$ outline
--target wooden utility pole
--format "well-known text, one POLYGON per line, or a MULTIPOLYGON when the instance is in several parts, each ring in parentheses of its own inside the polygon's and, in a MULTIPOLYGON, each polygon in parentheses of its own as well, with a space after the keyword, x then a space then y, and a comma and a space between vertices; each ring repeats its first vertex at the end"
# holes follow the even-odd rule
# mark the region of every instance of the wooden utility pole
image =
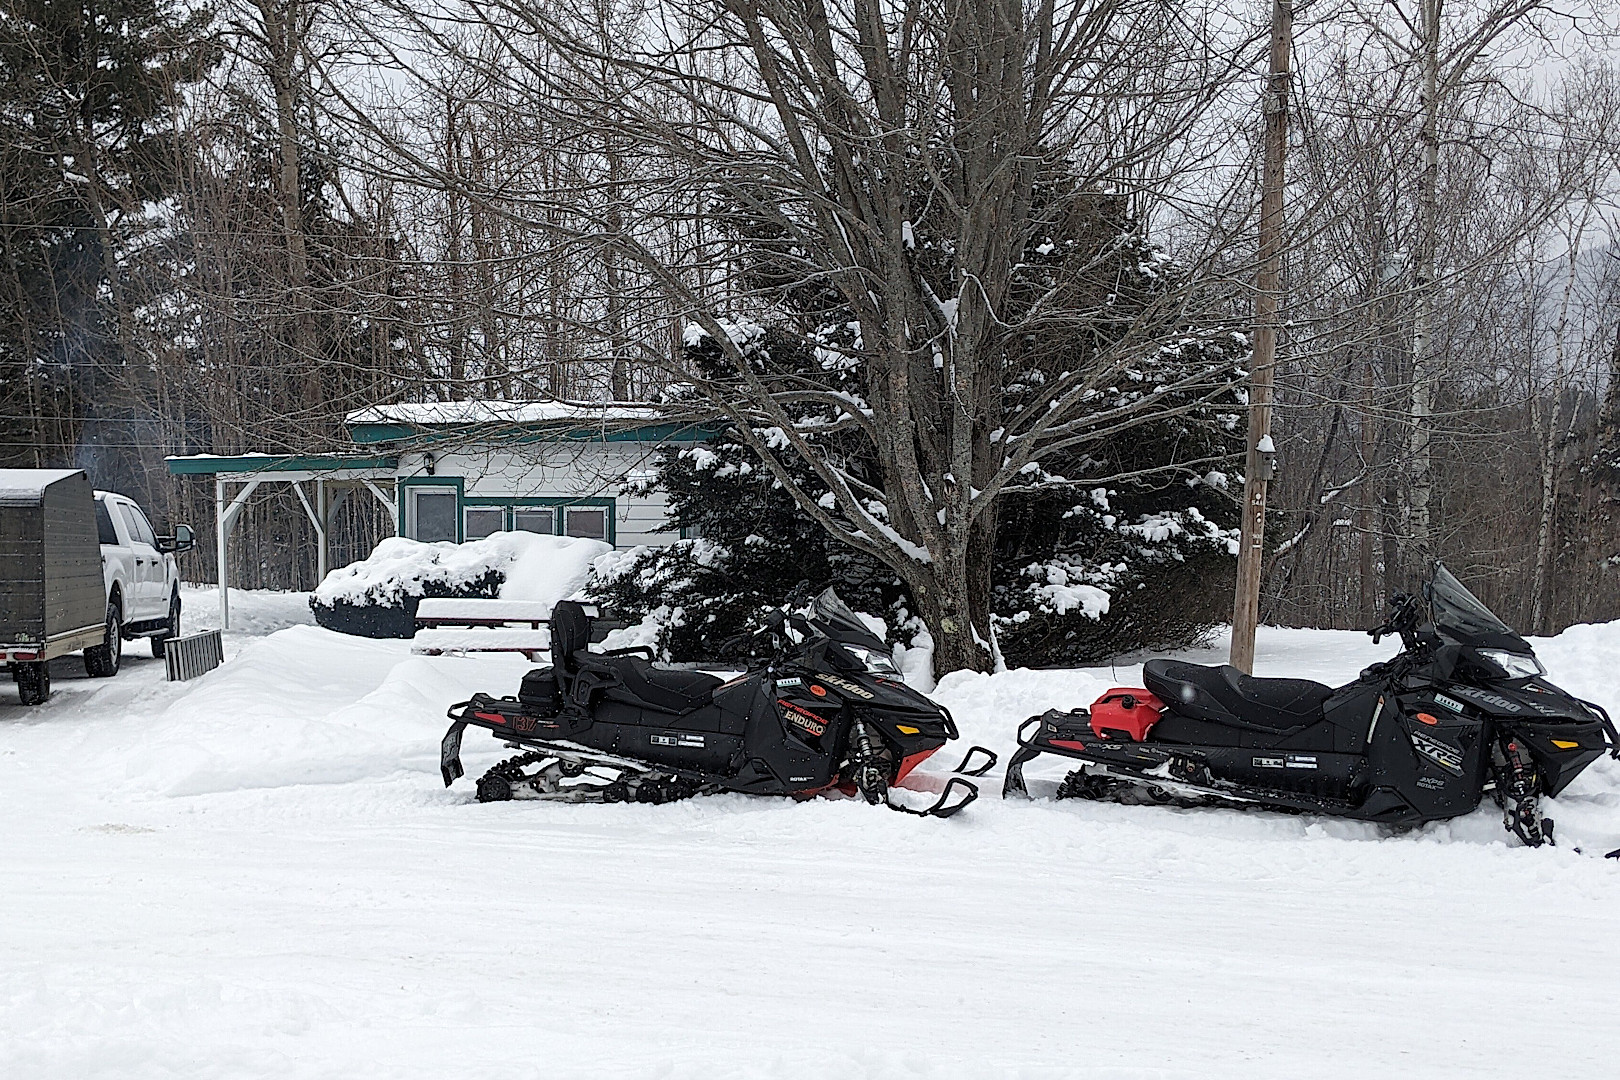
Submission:
POLYGON ((1249 393, 1248 440, 1230 659, 1231 665, 1247 673, 1252 671, 1261 579, 1267 487, 1274 467, 1274 450, 1270 435, 1281 284, 1281 261, 1284 223, 1283 202, 1290 82, 1292 0, 1273 0, 1268 81, 1263 98, 1264 148, 1254 340, 1249 393))

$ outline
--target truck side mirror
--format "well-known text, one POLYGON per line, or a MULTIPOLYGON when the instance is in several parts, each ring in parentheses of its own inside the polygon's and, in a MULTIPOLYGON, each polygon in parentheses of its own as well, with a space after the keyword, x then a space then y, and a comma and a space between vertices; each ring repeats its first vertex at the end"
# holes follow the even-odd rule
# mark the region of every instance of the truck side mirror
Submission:
POLYGON ((160 537, 158 545, 159 550, 165 553, 178 553, 191 550, 194 545, 194 538, 190 525, 180 524, 175 527, 173 536, 160 537))

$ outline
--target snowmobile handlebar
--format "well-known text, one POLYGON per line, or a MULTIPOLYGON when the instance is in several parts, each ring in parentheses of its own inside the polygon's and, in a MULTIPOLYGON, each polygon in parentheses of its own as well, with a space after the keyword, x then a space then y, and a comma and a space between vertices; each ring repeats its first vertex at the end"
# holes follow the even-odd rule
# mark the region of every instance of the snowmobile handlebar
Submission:
POLYGON ((1385 635, 1399 634, 1407 647, 1411 647, 1415 642, 1411 636, 1418 622, 1418 597, 1403 593, 1392 596, 1389 614, 1385 623, 1367 631, 1376 645, 1385 635))

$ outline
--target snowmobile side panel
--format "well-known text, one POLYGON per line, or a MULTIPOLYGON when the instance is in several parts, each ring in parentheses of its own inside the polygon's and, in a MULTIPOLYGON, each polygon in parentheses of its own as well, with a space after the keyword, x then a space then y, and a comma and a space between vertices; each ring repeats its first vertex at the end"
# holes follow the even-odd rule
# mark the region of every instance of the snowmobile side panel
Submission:
POLYGON ((1484 726, 1480 721, 1448 712, 1443 715, 1424 710, 1420 695, 1408 694, 1387 701, 1367 752, 1370 773, 1412 807, 1419 820, 1434 820, 1467 814, 1479 806, 1489 762, 1484 726))
POLYGON ((1284 733, 1232 727, 1228 724, 1210 720, 1190 717, 1172 711, 1166 713, 1153 728, 1152 741, 1173 744, 1234 747, 1258 751, 1281 749, 1303 752, 1336 752, 1343 740, 1338 726, 1322 721, 1284 733))
POLYGON ((1353 683, 1336 691, 1323 706, 1324 718, 1332 730, 1332 744, 1330 748, 1333 752, 1360 754, 1365 752, 1370 717, 1376 708, 1380 691, 1378 687, 1364 683, 1353 683))

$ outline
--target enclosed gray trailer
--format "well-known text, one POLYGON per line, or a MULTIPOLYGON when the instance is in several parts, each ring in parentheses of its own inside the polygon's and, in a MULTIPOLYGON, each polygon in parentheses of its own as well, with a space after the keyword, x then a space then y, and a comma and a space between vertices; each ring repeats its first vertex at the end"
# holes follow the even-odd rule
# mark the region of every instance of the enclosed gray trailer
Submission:
POLYGON ((83 470, 0 470, 0 659, 8 665, 24 704, 39 704, 50 696, 48 660, 74 651, 103 645, 107 630, 107 604, 92 485, 83 470))

